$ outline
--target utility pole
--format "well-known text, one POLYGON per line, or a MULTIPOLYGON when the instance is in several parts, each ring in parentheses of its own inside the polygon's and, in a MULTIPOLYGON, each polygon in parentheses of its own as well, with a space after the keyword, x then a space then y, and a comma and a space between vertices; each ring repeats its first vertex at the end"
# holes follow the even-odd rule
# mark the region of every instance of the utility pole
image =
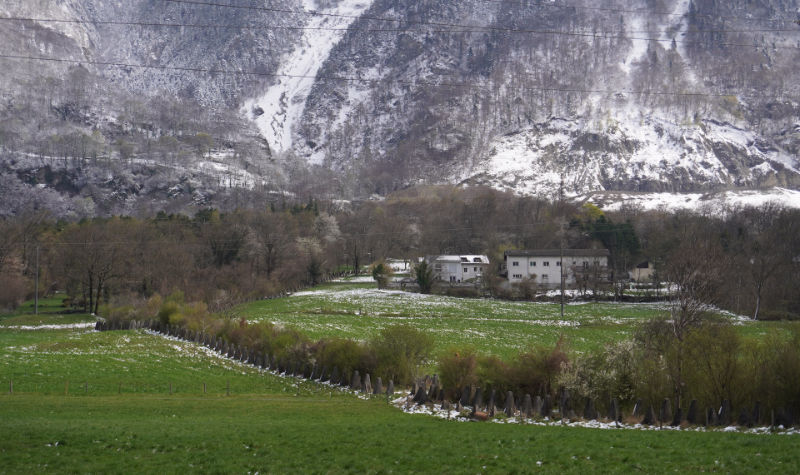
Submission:
MULTIPOLYGON (((564 240, 566 221, 563 215, 559 223, 560 233, 560 243, 559 247, 560 251, 560 258, 559 262, 560 272, 560 311, 561 319, 564 320, 564 268, 563 264, 564 244, 564 240)), ((559 193, 559 213, 563 213, 564 193, 564 170, 563 167, 560 174, 559 193)))
POLYGON ((38 315, 39 299, 39 246, 37 244, 35 254, 35 311, 35 315, 38 315))
POLYGON ((560 259, 559 263, 560 271, 560 310, 561 318, 563 321, 564 315, 564 295, 565 291, 564 272, 563 260, 564 254, 564 222, 560 223, 561 230, 560 235, 560 259))

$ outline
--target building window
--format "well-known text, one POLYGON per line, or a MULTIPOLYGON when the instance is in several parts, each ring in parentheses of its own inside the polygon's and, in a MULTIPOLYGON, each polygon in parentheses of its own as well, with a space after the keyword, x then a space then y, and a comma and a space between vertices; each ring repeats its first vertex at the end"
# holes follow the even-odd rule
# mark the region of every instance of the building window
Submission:
POLYGON ((548 283, 549 281, 549 276, 547 274, 543 274, 542 277, 542 283, 548 283))
POLYGON ((588 261, 583 261, 582 263, 583 269, 588 268, 588 261))
POLYGON ((549 261, 544 261, 543 264, 544 267, 549 267, 550 264, 549 261))
POLYGON ((561 261, 557 261, 556 263, 557 264, 555 265, 560 267, 561 265, 561 261))
POLYGON ((464 273, 468 273, 468 268, 466 267, 464 267, 463 270, 464 273))
POLYGON ((474 267, 473 270, 473 271, 477 273, 478 271, 478 267, 474 267))
POLYGON ((519 266, 519 262, 517 261, 512 261, 512 265, 513 267, 517 267, 519 266))
POLYGON ((518 279, 522 279, 522 274, 515 274, 514 273, 513 278, 518 279))
POLYGON ((530 266, 532 267, 536 267, 536 262, 534 261, 530 261, 530 266))

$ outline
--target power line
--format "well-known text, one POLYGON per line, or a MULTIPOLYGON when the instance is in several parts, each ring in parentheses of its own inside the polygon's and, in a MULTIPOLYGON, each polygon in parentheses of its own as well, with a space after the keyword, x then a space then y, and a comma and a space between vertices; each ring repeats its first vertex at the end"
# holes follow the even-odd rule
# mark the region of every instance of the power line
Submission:
MULTIPOLYGON (((519 33, 557 35, 598 39, 623 39, 664 43, 674 42, 688 45, 704 43, 693 41, 673 39, 622 36, 611 34, 600 35, 593 33, 563 32, 556 30, 541 30, 495 26, 468 25, 455 23, 424 21, 408 21, 400 19, 363 15, 359 16, 333 13, 324 13, 316 11, 301 11, 279 8, 236 5, 229 5, 211 2, 204 2, 188 0, 163 0, 167 2, 225 8, 238 8, 251 10, 284 13, 302 14, 314 16, 321 16, 339 18, 372 20, 410 25, 417 25, 467 29, 473 32, 475 28, 480 28, 479 32, 519 33)), ((754 47, 754 44, 732 43, 714 43, 719 46, 742 47, 754 47)), ((800 47, 793 46, 776 45, 772 48, 800 50, 800 47)))
MULTIPOLYGON (((551 2, 499 0, 481 0, 487 3, 507 4, 511 4, 523 6, 534 6, 565 9, 596 11, 602 11, 611 13, 634 14, 643 14, 659 16, 670 16, 682 18, 690 13, 679 13, 659 11, 655 10, 614 8, 606 7, 596 7, 562 4, 551 2)), ((796 21, 788 19, 774 19, 762 18, 742 17, 722 15, 703 14, 695 11, 691 14, 696 17, 704 18, 728 20, 735 20, 749 22, 770 22, 774 23, 778 22, 783 23, 787 22, 800 24, 800 20, 796 21)))
MULTIPOLYGON (((624 36, 622 31, 603 34, 571 32, 556 30, 524 29, 471 25, 456 25, 444 30, 412 30, 405 28, 370 28, 346 27, 263 25, 240 25, 209 23, 174 23, 135 21, 65 19, 11 16, 0 17, 0 21, 25 21, 39 23, 52 23, 85 24, 108 26, 170 27, 179 28, 256 30, 325 31, 394 33, 444 33, 453 34, 476 33, 485 33, 496 30, 512 33, 528 33, 532 34, 573 36, 667 42, 673 39, 632 37, 624 36)), ((691 30, 691 33, 800 33, 800 29, 794 28, 782 28, 780 29, 749 29, 745 30, 731 29, 691 30)), ((645 34, 652 33, 652 30, 630 30, 623 33, 645 34)), ((744 46, 754 46, 751 44, 745 45, 737 44, 715 43, 719 45, 744 46)), ((687 41, 675 39, 676 42, 687 41)))
MULTIPOLYGON (((136 68, 156 70, 168 70, 184 72, 218 74, 247 75, 266 77, 283 77, 366 83, 373 84, 384 84, 384 80, 341 76, 285 74, 205 68, 201 68, 155 65, 146 65, 106 61, 86 61, 57 58, 39 57, 20 55, 0 54, 0 58, 10 59, 92 65, 125 68, 136 68)), ((689 97, 726 97, 732 95, 732 92, 718 93, 663 91, 609 90, 599 89, 588 89, 565 87, 541 87, 521 86, 512 88, 524 91, 597 94, 620 94, 689 97)), ((444 87, 483 90, 488 90, 489 86, 468 83, 416 81, 393 80, 394 83, 406 86, 413 86, 420 85, 434 87, 444 87)))
MULTIPOLYGON (((447 23, 413 21, 407 22, 401 19, 375 16, 364 16, 327 13, 311 10, 296 10, 274 7, 227 4, 206 1, 192 0, 163 0, 169 3, 173 3, 236 9, 242 9, 254 11, 263 11, 304 15, 356 19, 365 19, 378 21, 413 24, 440 26, 447 26, 447 23)), ((544 2, 531 2, 500 0, 482 0, 488 3, 511 4, 525 6, 534 6, 576 10, 602 11, 614 13, 637 14, 648 14, 660 16, 673 16, 682 17, 688 14, 668 12, 652 11, 637 9, 627 9, 600 7, 592 7, 572 5, 562 5, 544 2)), ((728 16, 694 13, 696 17, 754 22, 762 21, 766 22, 797 23, 796 21, 787 19, 774 19, 728 16)))

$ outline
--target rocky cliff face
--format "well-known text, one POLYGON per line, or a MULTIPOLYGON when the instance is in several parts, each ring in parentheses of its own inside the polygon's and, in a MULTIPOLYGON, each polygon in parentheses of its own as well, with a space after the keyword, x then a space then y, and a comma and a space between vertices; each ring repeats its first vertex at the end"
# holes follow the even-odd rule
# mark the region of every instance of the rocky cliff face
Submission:
POLYGON ((284 0, 225 8, 210 2, 138 0, 123 3, 95 0, 12 1, 0 6, 0 14, 34 20, 0 22, 0 38, 7 54, 66 59, 66 63, 0 58, 3 69, 2 171, 30 185, 54 189, 54 182, 39 182, 43 166, 59 177, 60 192, 101 202, 105 212, 132 210, 149 200, 157 207, 213 204, 216 197, 237 188, 274 192, 311 190, 329 196, 348 197, 387 192, 417 183, 485 184, 521 193, 583 197, 600 192, 707 192, 743 188, 800 188, 800 26, 797 0, 641 0, 546 2, 503 2, 436 0, 284 0), (152 67, 99 65, 108 62, 152 67))
MULTIPOLYGON (((799 58, 798 33, 772 30, 796 30, 797 2, 723 2, 678 0, 655 2, 624 1, 598 6, 593 2, 571 2, 575 9, 556 3, 504 3, 429 1, 423 7, 377 1, 370 11, 372 17, 402 18, 402 32, 384 35, 351 32, 334 49, 324 69, 331 74, 375 79, 367 89, 342 81, 318 81, 309 99, 295 152, 307 157, 322 157, 334 168, 361 170, 362 185, 375 183, 375 192, 417 179, 489 184, 526 193, 546 194, 563 187, 571 195, 603 190, 650 191, 707 191, 730 187, 798 186, 798 70, 791 65, 799 58), (455 33, 452 24, 474 25, 455 33)), ((379 28, 383 23, 363 18, 360 28, 379 28)))

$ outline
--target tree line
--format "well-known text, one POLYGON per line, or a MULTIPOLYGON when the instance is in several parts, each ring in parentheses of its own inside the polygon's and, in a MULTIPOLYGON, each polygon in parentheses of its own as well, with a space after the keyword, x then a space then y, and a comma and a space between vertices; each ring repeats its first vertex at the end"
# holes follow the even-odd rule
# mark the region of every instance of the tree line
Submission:
POLYGON ((66 222, 34 209, 0 220, 0 276, 3 307, 11 307, 32 295, 37 267, 41 292, 65 291, 71 305, 92 313, 111 300, 131 301, 182 291, 188 300, 206 302, 213 311, 223 311, 242 301, 261 298, 320 281, 327 274, 357 271, 384 258, 411 258, 439 254, 488 254, 493 266, 483 284, 487 293, 498 295, 498 278, 504 250, 554 248, 608 248, 615 294, 625 295, 628 271, 642 260, 654 265, 653 285, 670 282, 683 291, 675 293, 675 309, 689 321, 708 304, 759 319, 794 319, 800 317, 800 300, 794 284, 800 275, 800 212, 774 204, 701 212, 644 211, 633 207, 607 213, 592 205, 549 201, 534 197, 522 197, 486 188, 417 187, 392 194, 383 201, 320 201, 292 202, 281 197, 227 213, 205 208, 192 215, 159 213, 148 217, 123 216, 66 222))

